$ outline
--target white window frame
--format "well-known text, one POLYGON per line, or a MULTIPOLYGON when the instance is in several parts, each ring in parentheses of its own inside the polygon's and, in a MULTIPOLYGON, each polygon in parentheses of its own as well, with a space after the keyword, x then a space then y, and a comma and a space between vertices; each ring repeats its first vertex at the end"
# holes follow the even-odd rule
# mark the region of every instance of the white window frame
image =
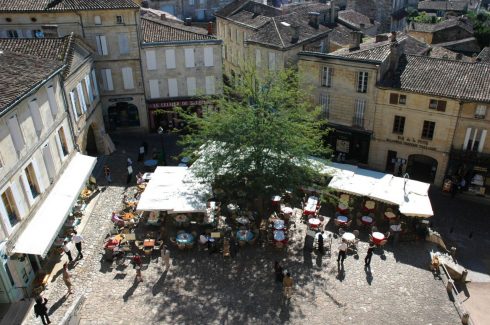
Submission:
POLYGON ((475 115, 474 113, 475 118, 482 119, 484 119, 486 117, 487 107, 486 105, 478 104, 475 110, 475 115))
POLYGON ((360 126, 364 126, 364 118, 366 106, 366 99, 361 98, 357 98, 355 102, 355 115, 356 125, 360 126))
POLYGON ((96 35, 96 43, 97 51, 98 55, 104 56, 108 55, 108 50, 106 36, 104 35, 96 35))
POLYGON ((186 48, 184 49, 185 59, 185 67, 188 68, 194 68, 195 66, 195 61, 194 48, 186 48))
POLYGON ((167 82, 168 84, 168 96, 171 97, 178 97, 178 83, 176 78, 169 78, 167 82))
POLYGON ((86 112, 87 110, 87 104, 86 104, 84 95, 81 82, 77 84, 76 91, 77 89, 77 94, 80 105, 82 112, 82 114, 86 112))
POLYGON ((175 53, 175 49, 167 49, 165 50, 165 54, 166 68, 169 69, 175 69, 176 67, 175 53))
POLYGON ((145 52, 147 69, 148 71, 157 70, 156 51, 154 50, 146 50, 145 52))
POLYGON ((196 78, 194 77, 187 77, 186 84, 187 82, 187 95, 190 96, 195 96, 196 94, 196 78))
POLYGON ((87 90, 90 103, 91 104, 92 104, 95 98, 94 95, 93 90, 91 86, 90 74, 88 74, 84 77, 85 85, 85 86, 87 90))
POLYGON ((122 68, 123 82, 123 88, 127 90, 134 89, 134 83, 133 72, 131 67, 124 67, 122 68))
POLYGON ((125 55, 129 54, 129 37, 128 33, 119 33, 118 36, 118 40, 119 52, 121 55, 125 55))
POLYGON ((78 121, 79 117, 77 110, 77 103, 76 105, 77 100, 75 96, 75 92, 73 91, 72 90, 69 94, 72 110, 75 120, 76 121, 78 121))
POLYGON ((330 94, 326 93, 321 93, 320 96, 320 100, 319 100, 321 108, 321 117, 325 119, 328 119, 329 117, 330 105, 331 98, 330 94))
POLYGON ((211 95, 215 94, 215 80, 216 80, 215 76, 206 76, 205 79, 205 87, 206 95, 211 95))
POLYGON ((159 80, 155 79, 151 79, 149 80, 150 98, 160 98, 159 80))
POLYGON ((20 152, 25 146, 25 141, 19 122, 17 118, 17 115, 12 115, 7 121, 7 123, 14 147, 17 152, 20 152))
POLYGON ((322 69, 321 82, 321 86, 329 88, 332 84, 332 80, 333 68, 325 66, 323 66, 322 69))
POLYGON ((356 88, 357 92, 362 93, 366 93, 368 88, 368 81, 369 73, 366 71, 359 71, 357 77, 357 81, 356 88))
POLYGON ((205 47, 204 50, 204 66, 206 67, 210 67, 214 66, 214 48, 212 47, 205 47))
POLYGON ((272 52, 268 52, 268 67, 270 71, 275 71, 276 69, 276 53, 272 52))
POLYGON ((94 93, 94 99, 98 97, 99 96, 99 92, 97 80, 96 73, 95 69, 92 69, 91 73, 91 77, 92 85, 94 93))
POLYGON ((36 99, 32 99, 32 100, 28 102, 28 105, 30 113, 36 133, 39 135, 42 131, 44 125, 41 114, 39 105, 38 104, 36 99))
POLYGON ((259 68, 261 65, 261 53, 260 49, 256 49, 255 52, 255 63, 257 68, 259 68))
POLYGON ((51 113, 53 117, 53 119, 54 121, 58 113, 58 106, 54 89, 54 85, 48 85, 46 88, 48 100, 49 105, 51 113))
POLYGON ((97 15, 95 16, 94 17, 94 24, 96 25, 100 25, 102 24, 101 17, 102 16, 97 15))
POLYGON ((103 82, 104 89, 107 91, 113 91, 114 89, 113 81, 112 76, 112 70, 110 69, 101 69, 101 71, 103 82))

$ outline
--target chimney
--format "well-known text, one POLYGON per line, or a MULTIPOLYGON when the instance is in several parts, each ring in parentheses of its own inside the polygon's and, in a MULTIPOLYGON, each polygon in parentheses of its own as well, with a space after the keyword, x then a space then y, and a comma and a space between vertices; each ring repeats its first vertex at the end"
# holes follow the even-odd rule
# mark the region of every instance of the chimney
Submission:
POLYGON ((41 28, 45 38, 57 38, 59 37, 58 32, 58 26, 56 25, 42 25, 41 28))
POLYGON ((390 46, 389 63, 389 74, 390 72, 393 76, 394 75, 398 67, 398 65, 400 58, 403 53, 403 43, 397 41, 396 38, 396 33, 392 33, 390 46))
POLYGON ((397 42, 397 38, 396 40, 397 35, 396 31, 392 31, 390 37, 390 42, 395 43, 393 42, 397 42))
POLYGON ((328 37, 324 39, 323 39, 320 44, 320 52, 323 53, 328 53, 329 51, 329 41, 328 37))
POLYGON ((160 20, 166 20, 166 14, 164 13, 160 13, 160 20))
POLYGON ((335 2, 336 1, 332 0, 330 2, 330 19, 329 23, 331 24, 335 24, 336 17, 335 2))
POLYGON ((462 60, 463 59, 463 55, 461 53, 457 53, 456 56, 456 60, 462 60))
POLYGON ((149 8, 149 5, 148 0, 143 0, 141 3, 141 7, 144 8, 149 8))
POLYGON ((213 35, 213 24, 210 20, 210 22, 208 22, 207 27, 207 31, 208 35, 213 35))
POLYGON ((360 23, 359 25, 361 30, 365 28, 365 24, 364 23, 360 23))
POLYGON ((362 33, 358 31, 351 31, 350 33, 351 37, 351 41, 349 45, 349 51, 352 51, 357 50, 360 48, 360 44, 362 33))
POLYGON ((187 17, 186 19, 185 17, 184 25, 187 26, 191 26, 192 19, 190 18, 192 17, 187 17))
POLYGON ((308 13, 309 21, 309 25, 316 29, 320 28, 319 27, 319 15, 321 15, 317 12, 310 12, 308 13))
POLYGON ((375 43, 380 43, 378 42, 386 41, 388 40, 388 36, 384 34, 379 34, 375 36, 375 43))
POLYGON ((291 43, 293 43, 293 44, 298 42, 299 38, 299 26, 291 26, 292 30, 292 34, 291 43))

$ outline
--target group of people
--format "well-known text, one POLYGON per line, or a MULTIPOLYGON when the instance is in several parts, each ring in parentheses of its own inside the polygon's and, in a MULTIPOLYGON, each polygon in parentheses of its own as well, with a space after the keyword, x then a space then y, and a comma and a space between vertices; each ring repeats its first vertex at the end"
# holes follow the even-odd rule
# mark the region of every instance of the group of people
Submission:
MULTIPOLYGON (((346 259, 348 246, 346 242, 344 241, 343 240, 339 246, 337 261, 338 265, 343 267, 344 260, 346 259)), ((364 260, 365 262, 365 268, 370 268, 370 265, 375 246, 373 243, 370 243, 364 260)))
POLYGON ((294 282, 289 272, 283 269, 283 268, 278 261, 274 261, 274 269, 276 282, 281 283, 282 283, 283 290, 283 294, 286 299, 290 299, 292 296, 293 286, 294 282))

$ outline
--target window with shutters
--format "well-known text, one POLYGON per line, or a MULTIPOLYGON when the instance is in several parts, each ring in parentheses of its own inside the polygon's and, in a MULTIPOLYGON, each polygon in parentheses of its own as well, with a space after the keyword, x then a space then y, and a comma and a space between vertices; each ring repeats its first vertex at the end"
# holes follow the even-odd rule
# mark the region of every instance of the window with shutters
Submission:
POLYGON ((37 179, 34 168, 33 167, 31 162, 25 169, 25 173, 30 192, 32 196, 32 198, 36 198, 39 194, 40 193, 40 189, 38 183, 37 184, 37 179))
POLYGON ((73 97, 72 104, 74 107, 77 117, 81 116, 83 112, 81 107, 80 100, 77 89, 76 88, 71 91, 69 95, 73 97))
POLYGON ((91 85, 94 96, 94 98, 97 98, 99 94, 98 86, 97 82, 96 73, 95 69, 92 69, 91 74, 91 85))
POLYGON ((273 52, 269 52, 268 56, 269 56, 268 68, 272 71, 276 69, 276 54, 273 52))
POLYGON ((357 92, 364 93, 368 92, 367 91, 368 79, 368 72, 366 72, 360 71, 362 72, 358 72, 357 85, 357 92))
POLYGON ((167 49, 165 50, 166 68, 169 69, 174 69, 176 68, 175 55, 175 49, 167 49))
POLYGON ((63 127, 61 127, 58 131, 58 135, 62 151, 63 157, 69 154, 67 142, 64 131, 63 127))
POLYGON ((47 88, 48 101, 51 113, 53 117, 54 120, 57 115, 58 111, 58 107, 56 99, 53 85, 49 85, 47 88))
POLYGON ((444 112, 446 108, 446 101, 442 100, 431 99, 429 105, 429 109, 433 109, 435 110, 444 112))
POLYGON ((323 67, 322 70, 322 74, 321 85, 324 87, 331 87, 331 83, 332 79, 333 68, 329 67, 323 67))
POLYGON ((360 127, 364 127, 364 115, 366 104, 366 100, 364 99, 356 99, 355 104, 355 114, 353 118, 353 126, 360 127))
POLYGON ((169 97, 177 97, 178 95, 178 90, 177 79, 173 78, 169 79, 168 80, 168 91, 169 97))
POLYGON ((106 37, 105 35, 96 35, 96 43, 97 53, 100 55, 104 56, 108 55, 108 51, 106 37))
POLYGON ((187 68, 191 68, 195 67, 194 52, 194 48, 186 48, 184 49, 185 59, 185 67, 187 68))
POLYGON ((211 95, 215 94, 215 77, 213 76, 206 76, 205 79, 205 83, 206 93, 207 95, 211 95))
POLYGON ((112 77, 112 73, 111 69, 101 69, 103 86, 105 90, 110 91, 114 90, 112 77))
POLYGON ((17 210, 13 196, 10 188, 8 188, 2 193, 1 197, 3 204, 5 207, 11 227, 15 226, 19 221, 18 213, 17 210))
POLYGON ((205 47, 204 50, 204 64, 206 67, 210 67, 214 66, 214 59, 213 48, 211 47, 205 47))
POLYGON ((43 127, 43 123, 39 107, 36 99, 32 100, 28 103, 30 113, 34 126, 34 128, 38 134, 42 131, 43 127))
POLYGON ((122 67, 123 81, 123 85, 124 89, 134 89, 134 84, 132 68, 130 67, 124 67, 123 69, 122 67))
POLYGON ((187 92, 188 96, 195 96, 196 94, 196 78, 194 77, 188 77, 187 80, 187 92))
POLYGON ((94 16, 94 24, 97 25, 101 25, 101 17, 99 16, 94 16))
POLYGON ((406 95, 399 94, 395 93, 390 93, 390 104, 395 104, 395 105, 399 104, 404 105, 406 104, 406 95))
POLYGON ((475 112, 474 117, 480 119, 484 119, 486 115, 487 107, 488 106, 482 105, 478 105, 475 110, 475 112))
POLYGON ((261 65, 261 53, 260 49, 256 49, 255 53, 256 61, 256 66, 258 69, 261 65))
MULTIPOLYGON (((89 95, 89 91, 87 87, 87 82, 85 78, 83 79, 85 80, 81 81, 81 87, 84 100, 84 101, 86 105, 88 110, 89 105, 92 101, 93 100, 89 95)), ((87 75, 86 77, 88 77, 87 75)))
POLYGON ((151 80, 149 80, 150 90, 150 97, 153 98, 160 98, 159 81, 160 80, 153 79, 151 80))
POLYGON ((151 71, 157 69, 156 57, 156 53, 155 50, 148 50, 144 53, 146 53, 146 56, 147 70, 151 71))
POLYGON ((12 116, 12 118, 11 116, 7 122, 10 134, 15 148, 17 152, 19 152, 23 149, 25 145, 25 141, 16 115, 12 116))
POLYGON ((119 52, 122 56, 123 55, 129 54, 129 45, 128 34, 126 33, 119 33, 118 36, 119 52))
POLYGON ((329 117, 330 98, 329 94, 320 94, 320 98, 321 114, 321 118, 326 119, 330 118, 329 117))
POLYGON ((421 138, 431 140, 433 139, 435 127, 435 122, 429 121, 424 121, 423 126, 421 137, 421 138))
POLYGON ((7 33, 9 38, 19 38, 19 35, 17 31, 15 30, 8 30, 7 33))
POLYGON ((124 23, 123 16, 117 15, 116 18, 116 24, 122 24, 124 23))
POLYGON ((403 134, 404 133, 405 117, 401 116, 395 116, 394 118, 393 129, 393 133, 399 134, 403 134))

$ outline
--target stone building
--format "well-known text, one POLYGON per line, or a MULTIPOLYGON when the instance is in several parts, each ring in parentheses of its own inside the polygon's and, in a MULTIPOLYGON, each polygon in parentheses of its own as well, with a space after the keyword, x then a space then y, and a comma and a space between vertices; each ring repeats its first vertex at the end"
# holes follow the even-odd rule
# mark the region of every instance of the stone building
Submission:
POLYGON ((16 301, 31 295, 32 284, 37 270, 41 268, 43 260, 48 254, 57 234, 86 180, 95 164, 95 159, 75 152, 74 136, 62 83, 68 63, 32 55, 2 50, 0 54, 0 238, 0 302, 5 303, 16 301))
POLYGON ((403 31, 406 25, 407 10, 413 3, 409 0, 347 0, 347 9, 352 9, 365 15, 371 19, 380 23, 379 32, 382 33, 394 31, 403 31))
POLYGON ((174 127, 180 127, 180 121, 177 114, 171 109, 177 106, 201 113, 208 105, 207 97, 222 93, 222 41, 211 35, 209 31, 198 27, 188 26, 176 21, 164 19, 141 18, 141 29, 142 41, 141 48, 142 66, 146 91, 146 99, 148 107, 149 123, 150 130, 156 130, 160 126, 166 129, 174 127))
POLYGON ((453 16, 458 16, 463 14, 467 12, 471 8, 473 10, 479 1, 464 0, 448 1, 436 1, 428 0, 426 1, 420 1, 417 6, 418 12, 424 12, 435 15, 438 17, 453 16))
POLYGON ((147 2, 149 7, 167 12, 177 17, 182 20, 189 18, 193 21, 203 22, 214 19, 214 13, 224 6, 231 2, 233 0, 185 0, 181 1, 175 0, 148 0, 147 2))
POLYGON ((365 35, 375 36, 378 32, 379 26, 380 28, 380 23, 372 19, 361 13, 355 11, 351 9, 346 10, 338 11, 338 20, 339 22, 353 30, 356 30, 361 32, 365 35))
POLYGON ((93 50, 79 37, 73 34, 60 38, 14 38, 0 39, 0 49, 31 55, 59 62, 66 65, 65 69, 61 75, 64 95, 68 100, 70 108, 69 113, 75 139, 75 144, 81 152, 86 152, 92 155, 110 153, 112 145, 108 136, 105 132, 98 85, 96 75, 93 50))
POLYGON ((131 0, 21 0, 13 2, 9 0, 0 0, 0 32, 3 37, 17 38, 26 37, 60 37, 74 33, 81 36, 97 53, 95 57, 97 79, 101 81, 100 95, 106 125, 112 129, 116 128, 133 129, 148 129, 140 59, 138 26, 139 22, 139 6, 131 0))

